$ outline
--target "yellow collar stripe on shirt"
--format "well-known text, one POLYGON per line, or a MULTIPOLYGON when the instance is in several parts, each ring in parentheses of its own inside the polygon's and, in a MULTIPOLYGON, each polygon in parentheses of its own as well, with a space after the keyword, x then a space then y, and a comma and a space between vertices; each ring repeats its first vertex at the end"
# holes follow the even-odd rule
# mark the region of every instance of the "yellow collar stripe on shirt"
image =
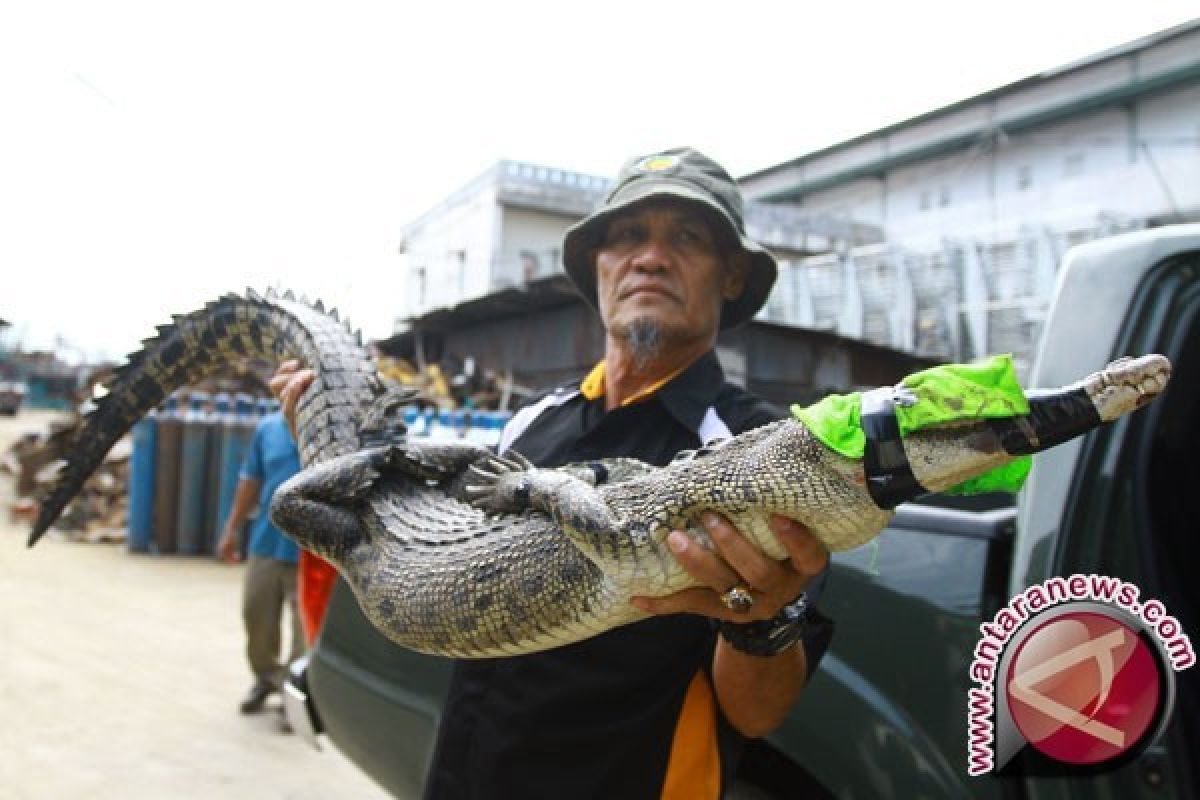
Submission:
MULTIPOLYGON (((605 396, 606 392, 606 361, 600 360, 580 384, 580 392, 589 400, 595 400, 605 396)), ((622 402, 621 407, 646 399, 654 394, 683 370, 681 368, 644 388, 622 402)))
POLYGON ((593 368, 581 383, 580 390, 587 400, 596 400, 605 395, 605 363, 602 359, 593 368))

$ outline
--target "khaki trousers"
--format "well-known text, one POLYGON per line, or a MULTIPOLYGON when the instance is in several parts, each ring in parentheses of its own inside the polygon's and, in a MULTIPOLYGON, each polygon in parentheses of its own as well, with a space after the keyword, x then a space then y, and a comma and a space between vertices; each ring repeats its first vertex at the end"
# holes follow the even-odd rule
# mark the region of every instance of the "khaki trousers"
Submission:
POLYGON ((302 655, 304 651, 304 637, 297 610, 297 566, 266 557, 249 556, 245 572, 243 598, 243 618, 247 639, 247 656, 252 670, 258 680, 280 688, 285 674, 286 664, 302 655), (289 609, 288 615, 291 621, 291 651, 287 662, 280 663, 282 639, 281 631, 285 604, 289 609))

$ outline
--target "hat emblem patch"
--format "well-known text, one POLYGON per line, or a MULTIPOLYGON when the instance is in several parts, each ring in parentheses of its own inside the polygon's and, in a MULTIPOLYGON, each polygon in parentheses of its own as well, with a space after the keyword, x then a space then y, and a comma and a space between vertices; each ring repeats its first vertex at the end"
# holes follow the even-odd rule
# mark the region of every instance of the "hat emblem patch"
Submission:
POLYGON ((634 168, 642 172, 662 172, 670 169, 676 166, 681 162, 679 156, 664 154, 647 156, 637 163, 634 168))

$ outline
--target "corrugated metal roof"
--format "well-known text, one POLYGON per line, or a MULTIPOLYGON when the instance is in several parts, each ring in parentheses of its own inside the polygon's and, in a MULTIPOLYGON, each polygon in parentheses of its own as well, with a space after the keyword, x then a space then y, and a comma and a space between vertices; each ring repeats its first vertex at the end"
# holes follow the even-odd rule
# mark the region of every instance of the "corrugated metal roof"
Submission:
POLYGON ((744 175, 738 182, 750 182, 783 170, 799 167, 879 137, 884 137, 907 128, 960 111, 977 104, 990 101, 1088 67, 1148 49, 1163 42, 1188 35, 1200 29, 1200 19, 1196 19, 1150 35, 1104 50, 1082 59, 1039 73, 982 93, 814 151, 782 163, 744 175))

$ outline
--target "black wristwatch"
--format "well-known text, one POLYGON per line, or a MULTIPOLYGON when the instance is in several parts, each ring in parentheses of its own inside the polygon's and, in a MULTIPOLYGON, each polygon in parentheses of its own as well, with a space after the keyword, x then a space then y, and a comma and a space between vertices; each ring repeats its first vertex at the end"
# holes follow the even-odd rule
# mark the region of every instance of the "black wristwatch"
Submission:
POLYGON ((783 607, 777 615, 769 620, 741 623, 720 621, 719 634, 735 649, 751 655, 767 657, 779 654, 799 641, 804 646, 809 676, 813 674, 832 637, 833 623, 816 609, 815 604, 824 586, 828 573, 828 568, 811 580, 808 588, 794 601, 783 607))

